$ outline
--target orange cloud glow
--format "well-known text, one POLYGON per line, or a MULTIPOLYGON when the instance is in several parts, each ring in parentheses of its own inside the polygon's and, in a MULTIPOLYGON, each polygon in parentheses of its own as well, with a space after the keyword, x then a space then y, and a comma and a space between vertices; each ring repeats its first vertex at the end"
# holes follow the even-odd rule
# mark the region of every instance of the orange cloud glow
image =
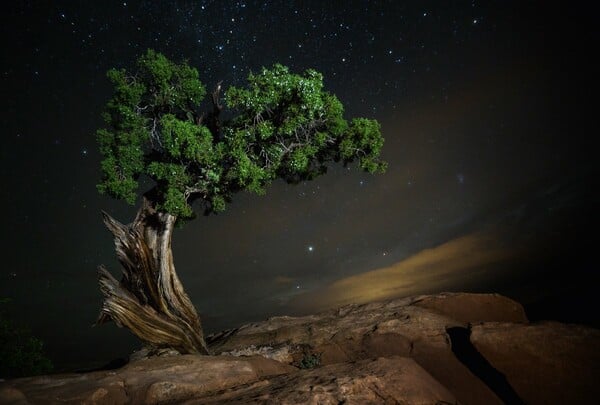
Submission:
POLYGON ((489 265, 502 262, 515 256, 515 251, 504 246, 493 233, 478 232, 465 236, 456 238, 436 247, 423 250, 391 266, 340 279, 320 290, 297 297, 295 304, 306 310, 321 310, 351 303, 362 303, 435 291, 452 289, 453 285, 460 288, 463 283, 489 277, 489 265))

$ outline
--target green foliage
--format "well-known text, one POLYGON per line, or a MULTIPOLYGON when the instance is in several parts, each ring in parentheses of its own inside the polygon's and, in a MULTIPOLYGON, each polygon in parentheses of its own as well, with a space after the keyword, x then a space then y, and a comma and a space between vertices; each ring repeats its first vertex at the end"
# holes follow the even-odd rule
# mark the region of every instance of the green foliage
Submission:
MULTIPOLYGON (((14 378, 47 373, 52 370, 52 363, 47 359, 43 353, 43 343, 38 339, 33 337, 26 331, 17 327, 10 320, 6 319, 4 312, 0 308, 0 378, 14 378)), ((8 300, 4 299, 0 299, 0 304, 5 304, 8 300)))
POLYGON ((302 369, 312 369, 317 367, 321 365, 321 358, 322 354, 320 353, 315 353, 305 352, 303 357, 298 364, 298 367, 302 369))
POLYGON ((278 64, 249 75, 247 87, 231 87, 225 91, 225 103, 234 113, 233 118, 220 124, 219 129, 202 124, 197 108, 207 92, 198 78, 198 72, 184 63, 176 64, 159 53, 150 50, 138 59, 135 72, 113 69, 107 73, 114 87, 114 94, 107 104, 105 115, 106 127, 96 133, 102 157, 102 179, 98 187, 100 192, 133 204, 137 198, 139 176, 148 176, 155 184, 153 195, 158 208, 184 219, 194 217, 191 201, 200 200, 207 212, 222 212, 234 193, 244 190, 262 194, 274 179, 281 178, 293 184, 325 173, 328 161, 341 161, 346 164, 357 160, 360 168, 372 173, 383 172, 386 168, 379 158, 383 142, 378 121, 356 117, 350 123, 343 118, 343 106, 336 96, 323 90, 323 76, 310 68, 301 74, 291 73, 287 67, 278 64))

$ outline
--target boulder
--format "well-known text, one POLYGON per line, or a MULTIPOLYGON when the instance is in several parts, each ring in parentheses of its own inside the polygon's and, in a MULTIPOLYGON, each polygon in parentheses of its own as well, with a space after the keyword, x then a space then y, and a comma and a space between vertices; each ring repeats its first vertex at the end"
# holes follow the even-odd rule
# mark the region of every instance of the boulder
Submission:
MULTIPOLYGON (((353 340, 355 345, 369 344, 362 341, 368 336, 391 334, 402 336, 391 338, 407 341, 424 340, 433 345, 447 347, 448 340, 445 331, 446 327, 467 326, 471 323, 499 321, 528 322, 523 309, 520 304, 508 298, 495 294, 444 293, 432 296, 420 296, 359 305, 353 304, 319 314, 300 317, 283 316, 270 318, 266 321, 247 324, 238 328, 207 336, 207 343, 215 354, 247 349, 253 347, 260 351, 262 347, 275 348, 285 344, 289 347, 308 345, 315 347, 335 342, 353 340)), ((379 336, 374 339, 381 339, 386 340, 379 336)))
POLYGON ((522 400, 528 404, 579 404, 596 403, 600 397, 600 385, 598 381, 600 374, 600 330, 578 325, 572 325, 555 322, 544 322, 526 325, 522 324, 493 322, 473 326, 470 339, 475 347, 490 363, 493 367, 503 374, 522 400))
POLYGON ((426 308, 449 317, 457 321, 470 323, 491 322, 489 321, 503 322, 528 323, 528 319, 521 304, 513 300, 498 294, 477 294, 455 293, 440 293, 442 294, 417 297, 413 305, 426 308))
POLYGON ((0 387, 0 399, 2 404, 7 405, 29 405, 27 399, 23 393, 17 389, 13 387, 8 386, 6 387, 0 387))

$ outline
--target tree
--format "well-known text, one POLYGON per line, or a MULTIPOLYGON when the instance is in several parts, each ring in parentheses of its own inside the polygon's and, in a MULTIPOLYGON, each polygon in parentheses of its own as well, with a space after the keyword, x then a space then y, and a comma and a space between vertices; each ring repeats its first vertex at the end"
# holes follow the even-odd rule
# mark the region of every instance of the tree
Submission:
POLYGON ((104 118, 107 126, 96 133, 102 159, 101 163, 102 179, 98 187, 99 192, 134 204, 138 196, 141 179, 151 179, 153 187, 141 195, 141 207, 132 223, 125 226, 103 212, 105 224, 114 235, 117 255, 123 267, 123 278, 118 282, 103 266, 99 266, 99 280, 104 299, 97 324, 113 319, 119 326, 126 326, 143 341, 153 346, 174 348, 183 353, 208 353, 198 315, 175 272, 171 247, 171 239, 174 226, 183 224, 195 216, 192 206, 195 201, 208 214, 222 212, 235 193, 246 190, 263 195, 266 187, 275 179, 296 183, 312 179, 326 172, 328 162, 334 161, 348 164, 356 160, 360 168, 372 173, 385 171, 385 163, 378 159, 383 142, 378 121, 357 117, 349 122, 343 118, 343 106, 336 96, 323 90, 323 75, 310 69, 299 75, 278 64, 249 75, 247 87, 229 87, 221 100, 221 82, 210 95, 212 107, 208 113, 199 113, 200 104, 207 93, 196 70, 185 63, 175 63, 159 53, 149 50, 139 58, 134 72, 118 69, 109 70, 108 77, 114 86, 114 94, 107 104, 104 118), (220 116, 225 105, 231 117, 224 119, 220 116))

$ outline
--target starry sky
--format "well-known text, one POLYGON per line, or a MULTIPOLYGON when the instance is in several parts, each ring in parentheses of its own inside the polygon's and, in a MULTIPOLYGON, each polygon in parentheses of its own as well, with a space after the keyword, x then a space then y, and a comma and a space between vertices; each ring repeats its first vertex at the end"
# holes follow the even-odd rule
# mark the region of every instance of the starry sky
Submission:
POLYGON ((204 84, 242 85, 248 73, 279 62, 298 72, 311 67, 325 74, 325 86, 345 104, 347 117, 362 116, 379 120, 386 141, 382 157, 390 163, 387 174, 372 176, 350 167, 331 166, 327 176, 294 187, 277 181, 263 197, 239 193, 224 214, 198 218, 175 232, 173 244, 176 268, 209 333, 280 314, 304 314, 344 304, 441 291, 499 292, 523 302, 532 319, 553 319, 599 325, 597 313, 591 312, 598 261, 593 254, 598 226, 598 199, 592 189, 599 173, 592 154, 597 70, 592 58, 596 36, 589 10, 551 7, 548 2, 412 1, 60 1, 11 1, 0 16, 2 33, 0 174, 3 216, 0 281, 0 297, 11 297, 7 312, 42 339, 58 370, 92 367, 127 354, 140 345, 130 333, 111 324, 91 329, 101 303, 95 268, 102 263, 118 274, 111 236, 101 222, 100 209, 127 223, 133 219, 136 208, 97 194, 100 156, 95 144, 95 130, 102 125, 101 112, 112 91, 104 73, 111 67, 129 67, 148 47, 197 67, 204 84))

